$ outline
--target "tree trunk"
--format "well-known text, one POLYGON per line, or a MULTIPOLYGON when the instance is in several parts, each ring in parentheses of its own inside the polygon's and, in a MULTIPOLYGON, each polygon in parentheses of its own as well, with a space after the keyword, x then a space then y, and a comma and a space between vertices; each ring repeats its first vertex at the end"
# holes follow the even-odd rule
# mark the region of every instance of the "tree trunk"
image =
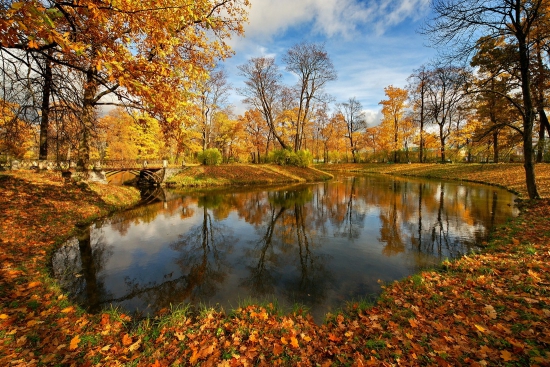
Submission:
POLYGON ((545 133, 546 127, 549 123, 545 112, 543 107, 540 105, 538 109, 539 119, 540 117, 539 135, 536 160, 537 163, 542 163, 545 147, 545 133))
POLYGON ((445 138, 443 132, 443 124, 440 124, 440 144, 441 162, 444 163, 445 163, 446 159, 445 158, 445 138))
MULTIPOLYGON (((52 74, 51 61, 46 57, 44 68, 44 82, 43 89, 41 111, 40 130, 40 134, 39 141, 40 139, 39 156, 39 160, 47 160, 48 156, 48 139, 50 103, 50 97, 52 86, 53 78, 52 74)), ((51 55, 51 49, 48 54, 51 55)))
POLYGON ((94 73, 91 69, 86 72, 86 82, 84 88, 84 97, 82 109, 82 116, 81 120, 82 130, 79 146, 78 156, 77 169, 84 172, 88 170, 90 159, 90 135, 94 122, 94 117, 95 97, 98 87, 94 77, 94 73))
POLYGON ((499 153, 498 136, 499 134, 497 130, 494 130, 493 133, 493 152, 494 154, 493 159, 494 163, 499 163, 499 153))
POLYGON ((540 197, 537 190, 535 173, 533 159, 533 140, 532 136, 535 113, 531 93, 529 61, 529 50, 526 41, 526 36, 518 33, 517 36, 519 49, 521 80, 521 86, 525 111, 523 117, 523 140, 524 166, 526 178, 526 183, 528 194, 530 199, 537 199, 540 197))

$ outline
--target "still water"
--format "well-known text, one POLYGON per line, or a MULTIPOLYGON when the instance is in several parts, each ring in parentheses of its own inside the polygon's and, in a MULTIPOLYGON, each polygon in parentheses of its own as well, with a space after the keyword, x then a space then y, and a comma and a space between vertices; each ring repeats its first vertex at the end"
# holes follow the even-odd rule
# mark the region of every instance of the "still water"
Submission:
POLYGON ((52 260, 55 277, 74 299, 93 312, 111 305, 143 315, 153 314, 161 309, 184 302, 197 305, 220 306, 227 311, 250 299, 261 301, 276 299, 281 307, 290 307, 296 303, 306 305, 316 320, 321 321, 326 313, 343 306, 346 301, 380 294, 380 281, 388 282, 405 277, 419 270, 467 253, 486 240, 492 228, 517 214, 513 194, 497 188, 481 185, 399 178, 377 175, 343 176, 324 183, 263 188, 229 188, 205 191, 158 191, 145 194, 143 205, 101 221, 84 230, 55 253, 52 260))

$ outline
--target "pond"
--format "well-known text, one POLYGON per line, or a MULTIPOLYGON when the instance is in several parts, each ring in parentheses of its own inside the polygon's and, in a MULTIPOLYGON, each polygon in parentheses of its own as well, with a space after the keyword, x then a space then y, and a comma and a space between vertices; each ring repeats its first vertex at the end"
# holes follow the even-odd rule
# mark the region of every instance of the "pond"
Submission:
POLYGON ((328 182, 265 188, 227 188, 204 191, 165 191, 161 189, 145 193, 142 205, 98 222, 82 231, 54 254, 52 264, 55 277, 74 300, 92 312, 111 305, 144 316, 184 302, 196 305, 217 306, 229 311, 250 300, 267 302, 276 300, 280 307, 288 309, 296 304, 305 305, 317 321, 322 321, 325 314, 343 306, 348 301, 374 297, 381 292, 380 282, 390 282, 467 253, 486 241, 492 229, 517 213, 513 194, 501 189, 483 185, 401 178, 379 175, 340 176, 328 182))

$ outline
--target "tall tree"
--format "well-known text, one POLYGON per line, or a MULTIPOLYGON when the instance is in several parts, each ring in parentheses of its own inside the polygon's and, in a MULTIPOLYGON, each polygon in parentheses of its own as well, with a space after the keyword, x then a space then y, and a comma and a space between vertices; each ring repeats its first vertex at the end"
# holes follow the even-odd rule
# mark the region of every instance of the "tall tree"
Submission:
POLYGON ((251 154, 253 163, 260 163, 262 159, 262 149, 264 149, 264 155, 267 155, 269 140, 268 141, 269 133, 269 128, 264 120, 260 111, 256 109, 252 110, 249 110, 245 112, 244 116, 239 116, 238 120, 241 122, 248 136, 248 141, 252 150, 251 154))
POLYGON ((425 137, 424 139, 425 126, 427 122, 427 111, 426 107, 428 86, 430 74, 427 65, 423 65, 415 71, 408 77, 409 83, 407 87, 411 101, 413 112, 413 116, 412 116, 414 123, 418 125, 419 129, 419 162, 423 163, 425 160, 424 154, 425 146, 425 137))
POLYGON ((342 103, 339 109, 347 127, 346 138, 348 139, 353 161, 355 164, 358 160, 357 154, 358 152, 358 134, 367 128, 367 124, 361 104, 355 97, 351 97, 346 103, 342 103))
POLYGON ((298 82, 296 87, 298 98, 298 107, 295 130, 294 147, 295 151, 301 150, 304 142, 304 130, 311 113, 314 99, 321 97, 323 88, 327 82, 335 80, 337 76, 333 65, 328 55, 323 46, 315 44, 304 43, 300 43, 289 49, 283 59, 286 64, 286 69, 298 76, 298 82))
POLYGON ((277 131, 276 124, 276 111, 278 98, 281 91, 281 80, 282 76, 279 71, 274 58, 270 57, 251 58, 247 63, 239 66, 240 75, 246 78, 245 84, 245 88, 238 89, 239 93, 245 97, 244 101, 252 107, 261 111, 263 116, 269 127, 271 135, 275 137, 283 149, 287 149, 288 145, 277 131))
POLYGON ((431 120, 438 128, 440 147, 440 155, 442 163, 446 161, 446 150, 447 139, 452 133, 453 122, 457 122, 460 117, 460 103, 464 96, 464 88, 466 80, 466 74, 463 69, 453 66, 438 66, 432 71, 427 95, 428 99, 428 112, 431 120))
POLYGON ((477 133, 479 139, 484 140, 486 136, 492 136, 493 160, 497 164, 500 159, 500 145, 499 138, 504 129, 509 128, 522 132, 515 122, 520 118, 518 112, 513 106, 518 105, 518 99, 515 91, 517 83, 518 65, 513 45, 507 44, 503 37, 491 39, 482 38, 477 44, 476 52, 471 61, 471 65, 477 68, 477 78, 475 82, 475 89, 477 100, 476 110, 479 118, 484 123, 477 133))
POLYGON ((537 23, 544 17, 546 9, 546 0, 495 0, 490 2, 479 0, 435 0, 433 4, 434 17, 426 29, 427 33, 433 36, 434 43, 440 45, 454 44, 457 55, 469 55, 473 50, 476 44, 472 40, 472 34, 483 34, 493 38, 503 35, 511 39, 512 43, 516 45, 517 56, 519 60, 520 80, 520 86, 522 95, 523 149, 527 191, 531 199, 539 197, 537 189, 534 166, 533 131, 535 112, 531 88, 531 44, 532 32, 537 23))
POLYGON ((402 148, 403 134, 399 133, 402 130, 405 118, 405 114, 407 107, 408 92, 407 90, 390 85, 384 89, 387 99, 383 100, 378 103, 382 105, 382 111, 383 117, 382 124, 390 131, 390 135, 392 139, 392 149, 394 156, 393 161, 398 163, 398 150, 402 148))
POLYGON ((205 82, 199 81, 200 84, 197 91, 201 113, 200 129, 202 136, 202 141, 203 151, 210 147, 211 139, 212 139, 211 135, 214 115, 218 112, 221 111, 227 102, 227 97, 231 87, 227 80, 227 73, 222 69, 217 70, 212 70, 208 78, 205 82))

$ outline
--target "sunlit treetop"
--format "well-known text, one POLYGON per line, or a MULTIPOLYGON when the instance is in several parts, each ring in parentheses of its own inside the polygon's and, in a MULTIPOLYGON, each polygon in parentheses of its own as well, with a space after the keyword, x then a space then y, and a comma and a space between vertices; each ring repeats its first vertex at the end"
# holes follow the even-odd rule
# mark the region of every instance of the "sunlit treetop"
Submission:
POLYGON ((175 99, 170 97, 189 90, 193 81, 206 78, 209 70, 215 63, 232 55, 232 51, 226 42, 231 36, 244 34, 243 23, 247 20, 248 0, 157 0, 146 0, 142 1, 124 0, 101 1, 95 0, 74 1, 47 1, 2 2, 3 11, 0 17, 0 41, 2 49, 20 49, 43 54, 61 65, 84 72, 93 72, 104 87, 115 89, 121 87, 130 95, 137 96, 157 110, 173 109, 175 99))

